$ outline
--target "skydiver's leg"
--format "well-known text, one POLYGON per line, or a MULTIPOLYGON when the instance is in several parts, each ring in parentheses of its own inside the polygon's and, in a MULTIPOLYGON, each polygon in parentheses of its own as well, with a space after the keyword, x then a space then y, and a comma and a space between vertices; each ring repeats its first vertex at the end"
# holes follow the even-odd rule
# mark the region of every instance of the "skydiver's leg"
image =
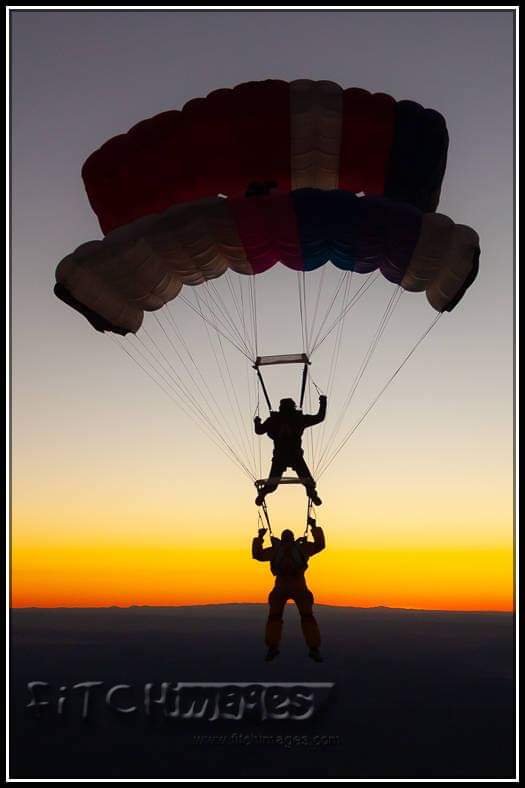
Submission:
POLYGON ((277 649, 281 639, 283 623, 283 613, 286 602, 289 596, 280 589, 274 588, 270 593, 268 598, 269 606, 269 613, 266 625, 265 638, 266 645, 271 649, 277 649))
POLYGON ((303 456, 299 456, 294 462, 293 467, 306 489, 307 494, 316 505, 320 505, 321 501, 317 493, 315 481, 305 461, 303 456))
POLYGON ((312 592, 305 587, 304 591, 300 591, 294 594, 293 598, 300 614, 301 620, 301 626, 304 638, 309 648, 316 651, 319 649, 321 641, 320 632, 317 622, 313 614, 313 606, 314 598, 312 592))
POLYGON ((272 492, 277 488, 282 475, 286 469, 287 465, 280 456, 276 456, 274 455, 271 466, 268 479, 264 486, 261 488, 255 502, 259 505, 263 502, 266 495, 272 492))

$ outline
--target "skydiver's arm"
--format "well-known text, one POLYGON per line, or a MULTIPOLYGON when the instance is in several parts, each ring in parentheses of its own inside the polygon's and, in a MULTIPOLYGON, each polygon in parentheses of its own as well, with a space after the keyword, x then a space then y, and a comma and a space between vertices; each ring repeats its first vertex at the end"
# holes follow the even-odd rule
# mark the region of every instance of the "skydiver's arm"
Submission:
POLYGON ((255 433, 259 435, 265 434, 267 431, 269 426, 270 418, 266 419, 263 423, 259 417, 254 417, 254 425, 255 433))
POLYGON ((315 525, 311 525, 311 530, 313 538, 313 542, 307 542, 308 552, 310 556, 314 555, 322 551, 326 546, 324 533, 321 527, 315 525))
POLYGON ((325 418, 326 414, 327 402, 327 398, 324 394, 319 397, 319 409, 317 414, 304 415, 303 419, 303 423, 305 427, 309 427, 317 424, 322 422, 325 418))
POLYGON ((260 535, 253 538, 252 545, 252 558, 258 561, 271 561, 272 547, 263 548, 264 535, 260 535))

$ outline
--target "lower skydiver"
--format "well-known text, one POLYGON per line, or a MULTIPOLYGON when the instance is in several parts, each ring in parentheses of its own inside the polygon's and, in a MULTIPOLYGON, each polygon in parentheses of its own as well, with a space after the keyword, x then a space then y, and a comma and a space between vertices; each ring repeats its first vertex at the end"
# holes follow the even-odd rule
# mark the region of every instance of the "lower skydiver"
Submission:
POLYGON ((258 561, 270 563, 270 568, 275 578, 274 587, 269 595, 269 614, 266 625, 265 640, 268 649, 265 661, 271 661, 278 655, 283 623, 283 614, 286 603, 290 599, 294 601, 300 614, 302 631, 312 659, 318 662, 322 661, 320 650, 320 631, 313 613, 314 596, 306 585, 305 574, 308 567, 308 559, 325 548, 325 538, 322 528, 317 525, 315 519, 308 517, 308 525, 311 529, 313 541, 309 541, 306 535, 296 540, 292 531, 287 529, 282 532, 281 538, 271 537, 271 547, 263 547, 264 537, 267 529, 261 528, 252 543, 252 558, 258 561))

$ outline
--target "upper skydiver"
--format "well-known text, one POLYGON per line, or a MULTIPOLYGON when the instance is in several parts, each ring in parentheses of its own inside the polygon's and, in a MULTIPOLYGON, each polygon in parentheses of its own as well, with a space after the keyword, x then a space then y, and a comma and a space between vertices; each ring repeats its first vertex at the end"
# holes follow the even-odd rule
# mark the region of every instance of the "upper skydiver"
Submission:
POLYGON ((302 445, 302 436, 304 429, 318 424, 324 420, 326 414, 327 398, 323 394, 319 398, 319 411, 315 414, 305 414, 297 408, 293 399, 288 398, 280 400, 279 412, 272 411, 269 416, 263 423, 259 417, 254 418, 255 431, 258 435, 267 434, 274 442, 274 449, 269 476, 265 484, 260 490, 255 501, 257 505, 262 505, 266 495, 276 489, 283 473, 289 467, 295 470, 300 480, 305 487, 307 495, 316 506, 322 503, 317 493, 315 481, 304 459, 302 445))

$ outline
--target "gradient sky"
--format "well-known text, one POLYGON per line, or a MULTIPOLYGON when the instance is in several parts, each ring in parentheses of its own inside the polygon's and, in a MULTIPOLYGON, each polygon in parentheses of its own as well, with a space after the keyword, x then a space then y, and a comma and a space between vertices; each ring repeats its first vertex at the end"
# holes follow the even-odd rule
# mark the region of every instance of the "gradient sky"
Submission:
MULTIPOLYGON (((482 249, 480 276, 458 308, 444 316, 320 482, 328 551, 312 561, 309 577, 319 603, 454 609, 510 609, 512 605, 513 111, 513 16, 511 12, 182 12, 12 12, 13 556, 13 605, 78 606, 187 603, 264 600, 270 583, 268 567, 252 563, 248 548, 257 523, 251 484, 118 348, 52 295, 56 262, 81 243, 101 235, 80 181, 80 165, 95 148, 140 120, 221 87, 269 77, 327 79, 422 102, 446 115, 451 144, 439 211, 478 230, 482 249)), ((295 275, 279 267, 260 277, 259 295, 264 353, 299 351, 295 275)), ((434 315, 422 295, 404 295, 349 424, 355 419, 434 315)), ((377 321, 391 290, 380 284, 362 315, 348 323, 339 392, 350 383, 360 338, 366 350, 374 307, 377 321)), ((304 526, 304 492, 291 486, 279 490, 270 501, 276 528, 304 526)), ((203 339, 188 317, 189 340, 200 355, 203 339)), ((202 346, 202 371, 218 379, 202 346)), ((314 370, 318 381, 326 380, 328 356, 314 370)))

